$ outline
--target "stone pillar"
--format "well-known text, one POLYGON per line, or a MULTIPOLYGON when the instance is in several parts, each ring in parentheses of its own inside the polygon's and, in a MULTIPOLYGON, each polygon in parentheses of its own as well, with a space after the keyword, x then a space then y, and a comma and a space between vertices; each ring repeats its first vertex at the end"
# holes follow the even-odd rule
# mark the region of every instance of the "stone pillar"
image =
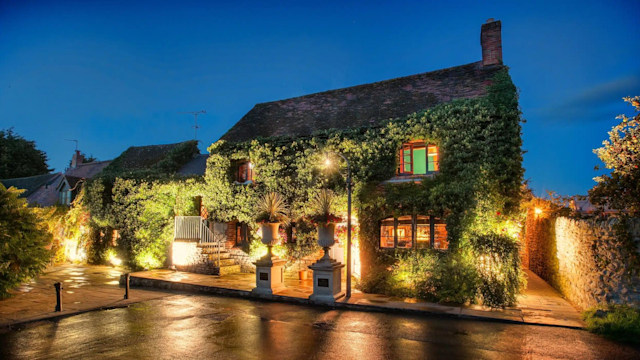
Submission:
POLYGON ((256 266, 256 287, 252 290, 252 294, 261 297, 270 297, 277 292, 285 289, 284 280, 284 266, 286 262, 285 260, 270 256, 265 256, 253 264, 256 266))
POLYGON ((318 303, 331 304, 337 300, 345 296, 345 292, 342 289, 341 279, 342 269, 345 265, 331 259, 326 255, 309 267, 313 272, 313 292, 309 299, 314 302, 318 303))

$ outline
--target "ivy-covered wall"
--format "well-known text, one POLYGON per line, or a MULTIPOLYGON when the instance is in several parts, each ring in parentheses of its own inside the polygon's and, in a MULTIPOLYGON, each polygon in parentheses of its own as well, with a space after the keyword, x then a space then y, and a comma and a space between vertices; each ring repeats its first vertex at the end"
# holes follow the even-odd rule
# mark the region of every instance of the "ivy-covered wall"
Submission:
POLYGON ((166 265, 173 234, 174 215, 199 215, 199 209, 194 202, 194 197, 202 195, 203 187, 202 179, 179 177, 174 174, 177 170, 199 152, 195 141, 188 141, 180 144, 172 145, 171 149, 160 156, 150 151, 152 147, 131 148, 117 158, 97 177, 87 181, 70 212, 73 218, 84 218, 81 228, 86 228, 79 237, 87 256, 87 260, 92 263, 104 263, 109 261, 109 257, 117 257, 133 268, 157 268, 166 265), (136 153, 131 155, 132 148, 136 153))
MULTIPOLYGON (((263 193, 273 191, 283 194, 290 205, 290 218, 299 219, 306 213, 310 199, 320 188, 329 187, 340 196, 340 213, 346 214, 345 170, 347 165, 334 155, 338 168, 322 169, 324 154, 341 153, 350 161, 354 185, 354 208, 359 220, 360 255, 362 264, 363 284, 373 277, 377 277, 399 261, 405 251, 379 249, 379 220, 394 215, 435 215, 445 220, 450 243, 449 253, 455 253, 467 243, 470 234, 497 232, 515 236, 518 231, 520 193, 523 178, 520 117, 516 90, 506 70, 494 77, 487 96, 478 99, 453 101, 401 119, 391 120, 379 126, 321 132, 309 137, 299 138, 284 137, 255 139, 249 142, 235 143, 219 141, 211 145, 205 180, 205 203, 212 217, 219 221, 237 220, 251 223, 255 216, 254 205, 263 193), (419 183, 392 184, 383 182, 394 177, 398 162, 398 151, 404 142, 418 139, 439 146, 440 170, 436 176, 422 179, 419 183), (249 159, 254 166, 254 182, 250 185, 242 185, 234 182, 235 163, 249 159)), ((309 247, 313 247, 314 231, 311 226, 308 233, 309 247)))
MULTIPOLYGON (((338 196, 338 212, 346 216, 347 201, 345 177, 346 165, 335 153, 340 153, 349 159, 354 185, 354 212, 358 218, 358 237, 362 270, 361 288, 370 291, 386 292, 464 302, 491 291, 480 292, 483 268, 474 262, 474 256, 498 248, 492 258, 513 258, 509 253, 518 247, 513 242, 518 231, 520 193, 523 176, 519 110, 516 90, 506 70, 494 76, 486 97, 452 101, 402 119, 394 119, 377 126, 318 132, 311 136, 295 138, 287 137, 258 138, 244 143, 215 142, 208 149, 210 153, 204 180, 175 178, 166 175, 173 162, 169 161, 150 170, 128 172, 116 168, 86 185, 83 204, 85 210, 90 213, 94 239, 88 242, 95 249, 116 246, 121 255, 136 267, 159 267, 164 263, 173 227, 173 215, 194 213, 193 198, 201 195, 211 219, 219 222, 240 221, 255 225, 255 205, 264 193, 274 191, 283 195, 289 205, 289 217, 295 221, 296 241, 287 243, 279 250, 290 259, 300 259, 317 251, 315 228, 305 218, 312 198, 321 188, 331 188, 338 196), (450 245, 448 251, 424 250, 389 250, 379 248, 380 219, 401 215, 433 215, 445 220, 450 245), (435 176, 422 178, 419 183, 385 183, 394 176, 398 165, 398 151, 403 143, 418 139, 438 146, 440 171, 435 176), (234 174, 239 163, 248 160, 253 164, 253 183, 236 184, 234 174), (326 155, 332 157, 334 166, 330 169, 323 166, 326 155), (119 229, 119 239, 109 239, 112 229, 119 229), (489 233, 501 236, 477 237, 489 233), (497 246, 486 246, 494 240, 497 246)), ((187 148, 174 151, 174 159, 186 158, 187 148)), ((499 278, 519 279, 518 267, 513 275, 499 278)), ((255 241, 246 250, 260 248, 255 241)), ((104 254, 103 250, 94 252, 98 258, 104 254)), ((504 303, 512 300, 500 300, 489 303, 504 303)), ((512 284, 503 289, 513 289, 512 284)))

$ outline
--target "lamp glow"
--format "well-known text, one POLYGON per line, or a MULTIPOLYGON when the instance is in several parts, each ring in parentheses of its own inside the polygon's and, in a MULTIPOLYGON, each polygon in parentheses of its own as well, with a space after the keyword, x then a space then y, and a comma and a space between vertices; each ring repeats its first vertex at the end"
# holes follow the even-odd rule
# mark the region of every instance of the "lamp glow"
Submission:
POLYGON ((538 215, 542 214, 543 210, 540 208, 536 207, 534 210, 534 212, 537 216, 538 215))

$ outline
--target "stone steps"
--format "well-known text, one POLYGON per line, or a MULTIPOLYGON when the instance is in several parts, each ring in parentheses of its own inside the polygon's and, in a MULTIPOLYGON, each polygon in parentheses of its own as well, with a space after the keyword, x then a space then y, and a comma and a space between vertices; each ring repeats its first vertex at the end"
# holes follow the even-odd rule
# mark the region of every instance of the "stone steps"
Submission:
POLYGON ((234 264, 236 265, 221 266, 219 269, 219 275, 221 276, 229 274, 238 273, 242 270, 241 269, 240 265, 234 264))
POLYGON ((237 264, 235 260, 231 258, 231 255, 228 250, 223 243, 218 246, 218 243, 212 243, 208 244, 203 244, 197 245, 201 248, 202 254, 206 256, 208 260, 212 265, 218 269, 218 274, 221 275, 231 274, 241 272, 241 266, 237 264), (220 264, 219 268, 217 267, 218 263, 218 250, 219 252, 220 264))

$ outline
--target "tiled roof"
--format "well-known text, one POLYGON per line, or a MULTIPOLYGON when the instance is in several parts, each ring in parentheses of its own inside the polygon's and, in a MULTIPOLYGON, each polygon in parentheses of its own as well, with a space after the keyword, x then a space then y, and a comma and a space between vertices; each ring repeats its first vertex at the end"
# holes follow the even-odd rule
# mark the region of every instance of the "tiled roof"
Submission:
POLYGON ((65 176, 70 177, 82 178, 89 179, 93 177, 99 173, 103 169, 111 163, 111 159, 107 161, 97 161, 88 163, 84 163, 80 164, 75 168, 70 168, 65 171, 65 176))
POLYGON ((26 190, 20 197, 28 197, 31 195, 42 186, 51 187, 52 184, 55 189, 62 175, 61 173, 54 173, 52 174, 47 174, 28 177, 17 178, 9 179, 4 179, 0 180, 0 181, 6 188, 13 187, 26 190))
POLYGON ((106 170, 127 171, 150 168, 165 158, 171 151, 184 143, 175 143, 173 144, 154 145, 142 146, 134 146, 130 147, 119 156, 111 162, 110 166, 108 166, 106 170))
POLYGON ((181 175, 204 175, 206 170, 206 164, 209 154, 198 154, 190 161, 183 166, 177 173, 181 175))
POLYGON ((309 135, 316 131, 336 128, 341 129, 375 125, 383 121, 399 118, 447 102, 457 99, 477 98, 486 95, 488 86, 496 73, 505 67, 501 65, 483 66, 481 61, 470 64, 414 75, 368 84, 334 90, 283 100, 258 104, 220 138, 234 142, 246 141, 258 137, 309 135))
POLYGON ((38 205, 43 206, 52 206, 56 204, 58 199, 58 191, 57 189, 60 183, 64 179, 62 173, 55 173, 28 177, 0 180, 3 185, 8 188, 12 186, 19 189, 25 189, 26 191, 19 196, 25 198, 30 206, 38 205))

